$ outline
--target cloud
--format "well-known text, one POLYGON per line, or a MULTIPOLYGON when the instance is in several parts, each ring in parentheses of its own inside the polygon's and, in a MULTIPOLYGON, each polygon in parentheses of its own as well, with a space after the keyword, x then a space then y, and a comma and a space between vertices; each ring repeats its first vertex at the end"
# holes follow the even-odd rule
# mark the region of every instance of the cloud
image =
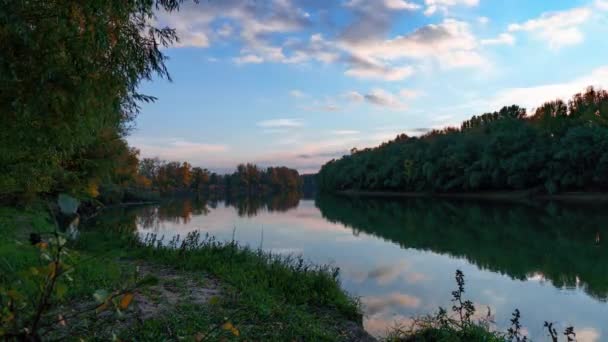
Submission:
POLYGON ((256 124, 258 127, 274 129, 280 129, 293 128, 302 127, 304 124, 301 119, 283 118, 275 119, 261 121, 256 124))
POLYGON ((352 102, 358 103, 364 101, 364 96, 358 92, 354 91, 350 91, 350 92, 345 93, 341 96, 344 98, 352 102))
POLYGON ((447 15, 449 7, 457 6, 458 5, 467 6, 471 7, 479 5, 479 0, 425 0, 426 9, 424 12, 425 15, 429 16, 434 14, 439 11, 446 15, 447 15))
POLYGON ((360 133, 360 131, 354 130, 334 130, 330 132, 333 135, 356 135, 360 133))
POLYGON ((405 106, 397 96, 393 94, 382 89, 377 88, 368 93, 364 95, 365 100, 370 103, 375 105, 394 108, 397 109, 402 108, 405 106))
POLYGON ((483 24, 481 25, 485 25, 489 23, 490 21, 489 17, 481 16, 477 18, 478 23, 483 24))
POLYGON ((484 45, 514 45, 515 43, 515 37, 511 34, 507 33, 503 33, 498 36, 499 37, 489 39, 485 39, 481 40, 481 44, 484 45))
MULTIPOLYGON (((223 155, 229 150, 229 146, 222 144, 214 144, 190 141, 180 138, 159 138, 139 137, 135 136, 128 139, 130 144, 140 150, 143 157, 158 157, 162 159, 173 160, 187 160, 191 162, 196 162, 204 158, 212 157, 217 159, 223 155)), ((219 159, 218 163, 223 163, 219 159)))
POLYGON ((349 41, 373 40, 383 38, 389 31, 393 22, 402 11, 407 10, 413 11, 421 7, 411 1, 395 0, 351 0, 346 2, 344 6, 350 10, 353 14, 353 19, 349 24, 340 34, 340 40, 349 41))
POLYGON ((593 328, 588 328, 587 327, 580 329, 576 329, 576 335, 577 341, 586 342, 591 342, 600 341, 601 339, 600 340, 601 335, 600 334, 597 330, 593 328))
POLYGON ((366 314, 373 315, 383 312, 385 312, 393 308, 419 308, 421 301, 418 297, 416 297, 409 295, 395 292, 385 296, 368 296, 361 299, 363 304, 365 307, 366 314))
POLYGON ((289 93, 292 97, 299 98, 309 97, 307 96, 309 95, 299 90, 295 89, 293 91, 292 89, 289 93))
POLYGON ((217 34, 221 37, 226 37, 230 36, 233 32, 233 28, 230 24, 226 23, 225 23, 217 30, 217 34))
POLYGON ((350 61, 350 67, 345 72, 346 75, 358 78, 367 79, 379 79, 387 81, 400 81, 410 76, 414 73, 414 69, 410 66, 406 66, 394 67, 372 59, 366 59, 353 56, 350 61))
POLYGON ((314 112, 337 112, 343 110, 338 105, 331 103, 328 103, 324 104, 320 104, 309 106, 303 107, 304 110, 314 112))
POLYGON ((264 62, 263 58, 259 56, 251 54, 247 55, 233 58, 233 61, 237 64, 258 64, 264 62))
POLYGON ((591 9, 583 7, 563 11, 542 13, 540 17, 521 23, 516 23, 509 25, 508 32, 527 32, 531 33, 539 40, 547 41, 551 49, 558 49, 565 46, 578 44, 584 41, 584 36, 579 27, 583 24, 591 17, 592 13, 591 9))
POLYGON ((289 61, 282 48, 274 46, 270 43, 270 37, 274 35, 297 31, 310 26, 310 15, 297 6, 290 0, 272 0, 259 2, 253 1, 231 0, 221 1, 201 1, 200 3, 184 4, 179 11, 169 13, 159 12, 157 20, 161 26, 167 25, 176 29, 180 42, 174 47, 209 47, 214 39, 222 39, 235 36, 243 43, 244 47, 242 51, 243 56, 235 61, 253 60, 257 62, 261 59, 279 62, 289 61), (224 24, 217 30, 213 29, 214 24, 219 22, 224 24))
POLYGON ((604 11, 608 11, 608 0, 597 0, 594 2, 594 6, 598 9, 604 11))
MULTIPOLYGON (((363 95, 363 99, 369 103, 380 106, 387 107, 395 109, 404 109, 407 107, 403 100, 411 100, 418 97, 422 94, 417 91, 409 89, 401 89, 396 93, 392 93, 383 89, 377 88, 363 95)), ((352 92, 358 94, 357 92, 352 92)))
POLYGON ((438 62, 442 66, 446 68, 473 67, 485 66, 489 63, 478 53, 478 42, 468 23, 452 19, 444 19, 441 23, 426 25, 406 35, 400 36, 386 40, 363 41, 351 42, 345 41, 341 42, 342 48, 350 53, 358 61, 362 61, 372 65, 382 65, 382 61, 399 61, 405 59, 411 59, 425 61, 430 59, 438 62))
POLYGON ((554 100, 558 98, 565 100, 571 98, 573 94, 583 91, 586 87, 591 86, 599 88, 608 88, 608 65, 594 70, 588 75, 566 82, 527 87, 513 88, 506 89, 500 92, 488 101, 486 106, 493 110, 508 105, 516 104, 528 108, 535 108, 548 101, 554 100))

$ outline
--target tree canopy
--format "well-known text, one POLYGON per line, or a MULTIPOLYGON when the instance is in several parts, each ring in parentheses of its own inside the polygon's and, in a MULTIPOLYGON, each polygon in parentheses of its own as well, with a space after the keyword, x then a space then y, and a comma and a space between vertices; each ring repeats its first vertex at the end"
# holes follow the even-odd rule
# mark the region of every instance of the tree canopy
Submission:
POLYGON ((2 51, 0 62, 0 198, 33 196, 37 194, 63 191, 94 196, 100 183, 115 175, 124 173, 125 159, 132 159, 138 152, 129 148, 124 139, 142 101, 154 101, 153 97, 139 93, 136 88, 142 80, 157 76, 169 78, 161 48, 177 40, 174 29, 153 27, 155 11, 171 11, 178 8, 180 0, 28 1, 0 0, 0 44, 2 51))
POLYGON ((535 189, 548 192, 604 190, 608 188, 608 92, 589 87, 584 93, 576 94, 568 103, 558 100, 546 103, 529 115, 519 106, 504 107, 499 111, 471 117, 458 128, 451 127, 432 131, 420 137, 409 137, 404 134, 375 148, 360 150, 353 150, 351 154, 325 164, 319 172, 317 181, 321 190, 328 192, 350 190, 417 192, 457 192, 535 189))

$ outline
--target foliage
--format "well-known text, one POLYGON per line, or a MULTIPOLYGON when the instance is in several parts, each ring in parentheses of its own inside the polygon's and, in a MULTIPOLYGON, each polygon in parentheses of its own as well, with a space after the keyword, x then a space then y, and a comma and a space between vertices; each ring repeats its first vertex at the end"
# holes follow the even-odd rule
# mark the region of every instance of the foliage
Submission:
POLYGON ((199 167, 193 167, 187 162, 168 162, 162 161, 157 158, 143 158, 139 164, 139 178, 147 180, 147 188, 155 188, 164 193, 172 193, 187 192, 204 193, 253 194, 274 193, 299 190, 301 186, 301 181, 297 170, 281 167, 270 167, 263 169, 253 164, 239 164, 233 174, 221 175, 199 167))
POLYGON ((567 104, 559 100, 547 103, 528 116, 524 109, 517 106, 505 107, 497 112, 475 116, 462 123, 461 127, 432 131, 420 137, 409 137, 403 134, 391 141, 372 149, 353 150, 351 154, 325 164, 320 171, 317 178, 320 189, 327 192, 350 190, 411 192, 461 192, 532 189, 544 191, 551 194, 562 191, 595 191, 608 189, 608 92, 589 88, 584 93, 575 95, 567 104))
MULTIPOLYGON (((387 336, 386 341, 406 341, 410 342, 419 341, 439 342, 468 341, 524 342, 528 341, 528 337, 522 333, 520 322, 520 312, 516 309, 511 320, 511 326, 506 333, 494 330, 492 326, 493 322, 491 312, 489 308, 486 317, 475 321, 471 318, 475 315, 476 310, 471 301, 463 299, 465 281, 463 273, 457 269, 455 277, 458 288, 452 292, 452 301, 457 304, 452 307, 453 315, 449 315, 446 310, 440 307, 436 314, 417 318, 410 327, 395 327, 387 336)), ((553 342, 559 342, 557 330, 553 327, 553 323, 545 322, 544 326, 553 342)), ((576 334, 573 327, 566 327, 563 334, 568 342, 575 341, 576 334)))
POLYGON ((137 153, 128 148, 123 138, 138 111, 138 103, 155 99, 137 92, 139 81, 155 76, 169 77, 164 64, 166 58, 160 49, 177 40, 174 29, 153 27, 155 10, 176 10, 180 0, 48 1, 23 1, 1 0, 0 5, 0 44, 4 52, 0 64, 0 198, 28 199, 40 193, 67 191, 77 194, 95 197, 98 185, 123 166, 121 157, 137 153))
MULTIPOLYGON (((28 245, 18 240, 16 246, 8 246, 6 242, 0 240, 0 256, 11 272, 0 278, 0 337, 9 340, 18 340, 35 341, 52 336, 59 329, 71 324, 72 320, 77 321, 84 315, 91 312, 99 313, 109 309, 126 310, 132 302, 134 286, 130 288, 123 284, 122 288, 111 293, 98 289, 94 296, 99 303, 83 307, 73 305, 61 306, 73 296, 76 288, 81 287, 82 275, 79 269, 82 265, 82 260, 78 254, 69 247, 69 236, 60 232, 59 224, 55 221, 55 225, 43 224, 42 228, 30 233, 28 245), (18 263, 17 258, 23 258, 18 263)), ((60 208, 68 208, 67 213, 73 213, 74 200, 64 195, 58 200, 60 208)), ((24 230, 18 229, 6 233, 13 235, 24 230)))

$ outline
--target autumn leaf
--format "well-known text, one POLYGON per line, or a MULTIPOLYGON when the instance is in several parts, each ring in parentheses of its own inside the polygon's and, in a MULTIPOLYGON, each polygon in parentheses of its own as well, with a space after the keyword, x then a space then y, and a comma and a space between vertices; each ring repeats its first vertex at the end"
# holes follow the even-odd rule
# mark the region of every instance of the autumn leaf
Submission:
POLYGON ((239 330, 230 322, 227 322, 222 325, 222 329, 229 331, 235 336, 239 336, 240 334, 239 330))
POLYGON ((124 294, 120 301, 119 306, 119 308, 124 310, 128 308, 134 297, 134 296, 131 292, 124 294))
POLYGON ((38 243, 35 246, 42 250, 47 249, 48 247, 48 243, 43 241, 38 243))

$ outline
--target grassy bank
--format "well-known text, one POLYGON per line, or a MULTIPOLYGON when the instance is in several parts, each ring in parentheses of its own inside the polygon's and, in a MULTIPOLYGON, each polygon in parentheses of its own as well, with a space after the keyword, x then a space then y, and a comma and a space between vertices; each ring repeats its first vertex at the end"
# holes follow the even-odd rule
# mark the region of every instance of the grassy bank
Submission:
MULTIPOLYGON (((309 265, 301 259, 275 256, 191 233, 182 240, 160 242, 159 236, 149 235, 143 242, 137 239, 132 227, 115 226, 80 230, 78 238, 65 244, 70 253, 65 268, 74 268, 67 279, 58 280, 59 291, 53 296, 43 317, 43 338, 79 338, 137 340, 181 339, 199 341, 225 338, 243 340, 355 340, 368 337, 360 327, 361 316, 358 303, 341 290, 338 279, 338 270, 329 267, 309 265), (102 294, 112 299, 103 304, 103 310, 94 302, 102 294), (134 297, 133 305, 128 303, 134 297)), ((43 243, 54 225, 42 205, 26 210, 0 208, 0 287, 7 293, 18 292, 24 306, 17 317, 2 316, 2 334, 19 326, 28 327, 36 310, 33 299, 38 298, 41 291, 32 267, 48 268, 47 261, 41 259, 40 244, 34 245, 29 243, 31 233, 41 234, 43 243)), ((8 301, 1 301, 4 310, 8 301)))

